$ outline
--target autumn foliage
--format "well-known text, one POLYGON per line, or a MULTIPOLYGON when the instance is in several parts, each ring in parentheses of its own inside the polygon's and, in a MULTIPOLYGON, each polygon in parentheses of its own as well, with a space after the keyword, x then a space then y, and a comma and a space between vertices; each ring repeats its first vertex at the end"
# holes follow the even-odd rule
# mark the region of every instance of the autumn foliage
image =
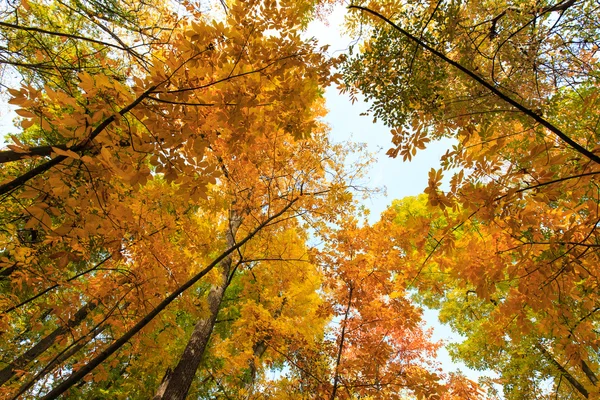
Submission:
POLYGON ((309 20, 325 16, 335 1, 139 2, 135 1, 23 0, 2 5, 0 31, 3 92, 18 116, 0 155, 0 398, 308 399, 492 399, 500 386, 506 398, 595 398, 598 394, 598 286, 597 277, 598 175, 597 26, 593 2, 399 2, 390 0, 356 2, 348 9, 347 30, 370 33, 347 55, 332 57, 304 32, 309 20), (360 145, 331 143, 322 119, 326 112, 322 91, 333 85, 356 100, 360 94, 372 101, 371 113, 391 127, 393 146, 387 155, 409 161, 432 140, 450 136, 456 143, 432 172, 423 195, 396 201, 371 225, 358 199, 371 193, 361 180, 370 161, 360 145), (446 373, 434 359, 440 347, 424 324, 421 305, 440 309, 440 318, 466 339, 449 350, 471 368, 493 371, 495 377, 475 383, 459 373, 446 373))
POLYGON ((441 317, 468 339, 453 347, 453 353, 473 368, 496 370, 506 398, 596 398, 598 394, 598 241, 598 104, 598 39, 596 3, 584 1, 528 2, 416 2, 402 7, 394 1, 356 3, 353 24, 368 23, 373 34, 345 64, 345 90, 373 99, 372 114, 392 127, 393 146, 387 154, 409 160, 430 141, 444 137, 455 138, 455 145, 441 158, 442 169, 430 171, 426 192, 429 206, 415 206, 414 199, 396 203, 391 210, 402 215, 398 223, 414 231, 415 273, 413 278, 424 303, 441 309, 441 317))

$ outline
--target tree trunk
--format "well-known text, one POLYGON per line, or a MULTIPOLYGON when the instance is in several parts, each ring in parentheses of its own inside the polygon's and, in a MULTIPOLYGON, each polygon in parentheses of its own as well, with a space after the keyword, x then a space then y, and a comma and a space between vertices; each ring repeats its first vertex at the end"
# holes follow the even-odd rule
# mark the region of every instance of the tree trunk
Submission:
MULTIPOLYGON (((192 335, 177 365, 173 370, 168 369, 156 393, 154 400, 181 400, 185 399, 200 363, 213 330, 219 309, 229 282, 229 276, 231 271, 233 256, 229 255, 220 263, 221 283, 211 287, 208 297, 208 303, 210 314, 208 318, 199 321, 194 328, 192 335)), ((232 211, 229 221, 230 226, 226 236, 228 248, 235 245, 235 235, 242 221, 241 217, 232 211)))
POLYGON ((57 366, 61 364, 88 344, 97 336, 103 332, 108 327, 105 325, 103 326, 98 326, 86 335, 82 340, 72 347, 57 356, 37 374, 30 380, 21 386, 14 398, 17 398, 28 390, 35 384, 41 380, 57 366))
POLYGON ((338 387, 338 383, 340 378, 340 367, 344 346, 345 336, 347 324, 349 318, 352 301, 353 291, 353 287, 350 283, 349 289, 348 303, 344 314, 344 318, 342 322, 342 328, 340 338, 340 342, 336 359, 335 369, 333 383, 332 391, 330 396, 330 400, 335 400, 338 387))
POLYGON ((86 318, 89 313, 97 307, 97 303, 88 303, 76 312, 72 319, 67 322, 68 323, 59 327, 42 339, 35 345, 20 356, 0 371, 0 385, 2 385, 12 378, 16 374, 16 370, 20 370, 43 353, 54 344, 59 337, 66 333, 72 328, 77 326, 86 318))
POLYGON ((581 360, 581 365, 582 369, 590 381, 594 386, 596 386, 598 382, 598 378, 597 377, 593 371, 584 360, 581 360))
POLYGON ((544 346, 538 343, 536 346, 542 353, 547 360, 556 367, 563 377, 564 376, 574 389, 576 389, 581 395, 587 399, 590 395, 583 385, 564 368, 553 356, 544 346))
POLYGON ((255 359, 260 359, 265 352, 267 348, 266 340, 270 339, 268 336, 265 340, 261 340, 254 344, 253 349, 253 357, 250 361, 250 377, 249 388, 253 387, 255 382, 258 368, 256 364, 255 359))
MULTIPOLYGON (((249 362, 250 374, 249 381, 247 387, 250 393, 252 393, 258 369, 258 367, 256 364, 256 360, 260 359, 266 351, 268 346, 267 343, 271 340, 271 336, 266 336, 265 338, 258 341, 253 345, 253 358, 249 362)), ((284 296, 281 306, 274 314, 275 321, 280 316, 287 301, 287 300, 284 296)))

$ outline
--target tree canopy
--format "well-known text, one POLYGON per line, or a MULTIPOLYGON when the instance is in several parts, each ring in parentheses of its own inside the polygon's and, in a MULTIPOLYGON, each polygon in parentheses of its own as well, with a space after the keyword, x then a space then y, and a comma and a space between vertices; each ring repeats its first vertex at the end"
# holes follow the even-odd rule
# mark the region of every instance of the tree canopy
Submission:
POLYGON ((600 148, 599 69, 600 20, 597 0, 529 1, 356 1, 347 5, 346 30, 360 38, 348 53, 333 57, 304 31, 311 20, 325 17, 336 1, 259 0, 239 1, 20 0, 5 2, 0 11, 0 88, 18 116, 0 157, 0 390, 1 398, 246 399, 450 399, 597 398, 600 393, 598 250, 600 148), (360 144, 330 142, 323 93, 331 85, 354 101, 366 98, 372 116, 390 126, 390 156, 407 163, 432 141, 451 137, 455 144, 441 159, 442 169, 432 169, 423 195, 397 200, 371 225, 359 200, 373 191, 363 179, 372 160, 360 144), (445 372, 434 357, 443 344, 434 341, 423 319, 423 307, 440 309, 440 319, 466 339, 450 346, 451 355, 471 368, 496 373, 476 383, 459 373, 445 372))
MULTIPOLYGON (((422 256, 414 279, 424 288, 419 294, 427 304, 441 308, 443 318, 468 339, 454 348, 454 354, 475 368, 497 370, 507 398, 542 397, 552 395, 539 390, 541 381, 552 380, 556 396, 589 398, 597 396, 598 350, 598 251, 598 136, 598 3, 593 1, 524 2, 413 2, 409 4, 382 1, 354 5, 353 25, 368 24, 370 36, 343 65, 346 91, 360 93, 373 100, 372 114, 392 127, 393 146, 387 154, 409 160, 432 139, 454 137, 457 143, 442 157, 442 170, 431 170, 426 191, 429 205, 438 208, 435 214, 402 201, 392 209, 427 219, 427 236, 412 244, 422 256), (449 190, 441 190, 443 174, 450 174, 449 190)), ((414 218, 402 217, 400 224, 410 226, 414 218)))

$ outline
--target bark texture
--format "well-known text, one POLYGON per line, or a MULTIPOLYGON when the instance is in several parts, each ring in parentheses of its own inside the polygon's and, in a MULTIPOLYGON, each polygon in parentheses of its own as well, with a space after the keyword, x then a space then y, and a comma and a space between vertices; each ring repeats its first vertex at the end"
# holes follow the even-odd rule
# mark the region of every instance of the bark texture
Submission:
MULTIPOLYGON (((211 287, 208 297, 208 303, 210 314, 208 318, 200 320, 195 326, 193 332, 177 365, 174 369, 168 369, 163 380, 156 393, 154 400, 184 400, 186 397, 201 361, 213 330, 220 306, 227 288, 232 267, 233 257, 229 255, 219 263, 221 280, 220 284, 211 287)), ((242 221, 242 217, 232 212, 230 216, 230 227, 226 236, 228 247, 235 246, 235 235, 242 221)))

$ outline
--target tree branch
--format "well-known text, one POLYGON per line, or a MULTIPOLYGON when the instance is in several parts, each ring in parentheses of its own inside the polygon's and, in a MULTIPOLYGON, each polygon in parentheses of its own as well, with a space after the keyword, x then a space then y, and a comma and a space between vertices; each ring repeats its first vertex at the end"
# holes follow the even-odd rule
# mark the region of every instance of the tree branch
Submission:
POLYGON ((6 27, 11 29, 42 33, 54 36, 64 37, 73 39, 80 40, 102 45, 119 49, 119 50, 128 51, 128 49, 117 45, 86 37, 67 33, 62 32, 50 31, 43 29, 35 27, 28 27, 22 26, 0 21, 0 26, 6 27))
MULTIPOLYGON (((59 164, 69 157, 60 155, 36 167, 24 174, 3 185, 0 185, 0 195, 5 194, 17 188, 37 176, 50 169, 54 166, 59 164)), ((97 136, 113 122, 116 120, 116 115, 111 115, 99 124, 90 134, 90 135, 78 144, 68 149, 77 152, 85 149, 92 141, 97 136)), ((146 98, 163 83, 160 83, 149 88, 130 104, 119 111, 118 115, 122 116, 126 114, 141 103, 146 98)))
POLYGON ((384 21, 409 39, 428 51, 445 62, 453 66, 489 90, 495 95, 531 118, 552 132, 576 151, 583 155, 595 163, 600 164, 600 157, 582 146, 569 137, 564 132, 544 118, 510 97, 488 82, 483 78, 459 63, 449 58, 396 24, 378 12, 362 6, 351 5, 347 8, 361 10, 374 16, 384 21))
POLYGON ((590 395, 583 385, 568 372, 553 356, 542 344, 536 342, 535 346, 543 355, 559 372, 563 376, 564 376, 571 385, 576 390, 587 399, 590 395))

